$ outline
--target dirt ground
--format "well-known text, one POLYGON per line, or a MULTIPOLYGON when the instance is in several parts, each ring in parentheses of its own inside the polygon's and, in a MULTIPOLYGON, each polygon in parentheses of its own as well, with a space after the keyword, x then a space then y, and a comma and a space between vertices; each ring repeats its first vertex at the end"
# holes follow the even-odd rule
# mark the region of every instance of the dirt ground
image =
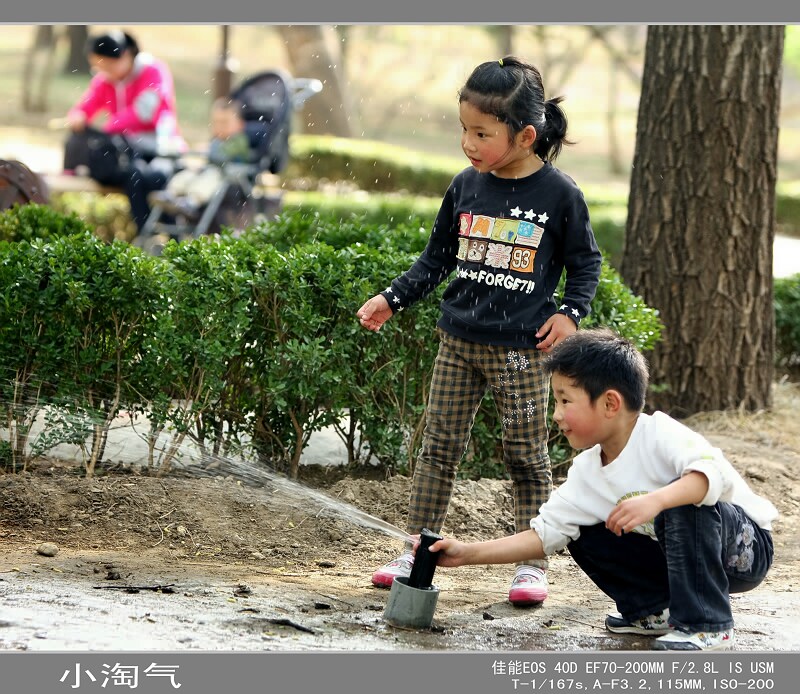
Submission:
MULTIPOLYGON (((409 479, 341 478, 340 468, 303 467, 302 485, 249 486, 231 476, 156 479, 129 469, 106 470, 87 480, 78 467, 49 459, 22 474, 0 474, 0 650, 357 650, 380 651, 415 650, 647 650, 652 642, 640 637, 608 634, 603 627, 604 614, 614 606, 582 574, 566 553, 551 558, 549 599, 538 608, 516 609, 506 601, 511 568, 505 566, 438 569, 434 581, 440 592, 432 629, 414 631, 393 628, 382 620, 388 592, 371 587, 370 572, 397 554, 401 541, 348 519, 348 506, 333 514, 305 492, 311 488, 402 528, 409 487, 409 479), (53 543, 56 555, 45 557, 43 543, 53 543)), ((770 412, 700 415, 688 422, 721 447, 751 485, 775 503, 782 514, 774 529, 777 562, 759 589, 733 598, 738 650, 800 650, 800 421, 800 385, 776 384, 774 408, 770 412)), ((444 533, 467 539, 488 539, 508 532, 512 522, 510 488, 504 480, 459 481, 444 533)))

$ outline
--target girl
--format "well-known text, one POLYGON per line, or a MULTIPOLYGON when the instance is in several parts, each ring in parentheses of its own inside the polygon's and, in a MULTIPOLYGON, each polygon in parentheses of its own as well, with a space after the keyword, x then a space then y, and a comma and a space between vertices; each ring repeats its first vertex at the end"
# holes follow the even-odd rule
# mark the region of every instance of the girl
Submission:
MULTIPOLYGON (((511 56, 477 66, 459 93, 462 149, 472 165, 456 176, 447 190, 426 248, 411 268, 356 312, 362 326, 375 332, 395 313, 423 298, 455 270, 455 275, 443 295, 438 331, 440 343, 432 377, 423 442, 414 471, 408 518, 408 534, 416 535, 425 527, 438 533, 444 522, 459 463, 465 451, 474 417, 486 390, 490 387, 502 422, 504 461, 513 485, 516 528, 524 528, 551 494, 552 480, 547 445, 547 409, 550 381, 540 365, 545 353, 575 331, 581 319, 587 315, 598 284, 601 262, 583 195, 574 182, 551 164, 566 141, 567 121, 557 99, 545 100, 541 76, 536 68, 511 56), (565 293, 559 305, 552 297, 564 269, 567 273, 565 293)), ((509 594, 512 605, 540 604, 547 596, 546 560, 531 560, 518 565, 509 594)), ((395 576, 408 576, 414 559, 409 545, 403 555, 374 572, 373 585, 389 588, 395 576)))

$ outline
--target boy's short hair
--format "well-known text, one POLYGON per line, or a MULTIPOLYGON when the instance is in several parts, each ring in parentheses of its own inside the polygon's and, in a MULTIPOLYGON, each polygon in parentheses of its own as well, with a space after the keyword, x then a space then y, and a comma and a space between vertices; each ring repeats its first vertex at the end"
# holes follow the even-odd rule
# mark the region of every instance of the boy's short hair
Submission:
POLYGON ((607 390, 616 390, 621 394, 627 407, 633 411, 643 411, 649 382, 649 367, 644 357, 634 344, 607 328, 580 329, 556 346, 544 361, 545 373, 557 373, 572 380, 576 386, 586 391, 593 402, 607 390))
POLYGON ((213 111, 228 111, 232 112, 243 119, 244 105, 241 101, 224 96, 215 99, 212 104, 211 109, 213 111))

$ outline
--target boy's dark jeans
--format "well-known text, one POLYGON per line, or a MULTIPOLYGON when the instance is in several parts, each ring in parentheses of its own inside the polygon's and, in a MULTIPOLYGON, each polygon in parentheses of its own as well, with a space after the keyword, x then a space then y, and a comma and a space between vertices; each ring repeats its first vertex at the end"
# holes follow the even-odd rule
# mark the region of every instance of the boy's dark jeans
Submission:
POLYGON ((616 536, 602 524, 582 527, 579 538, 568 545, 568 550, 581 568, 603 592, 613 599, 624 619, 633 620, 670 608, 670 624, 689 633, 726 630, 734 625, 728 594, 748 591, 761 583, 772 563, 773 547, 771 533, 760 528, 736 505, 720 502, 713 506, 688 505, 665 510, 654 519, 658 542, 638 532, 616 536))

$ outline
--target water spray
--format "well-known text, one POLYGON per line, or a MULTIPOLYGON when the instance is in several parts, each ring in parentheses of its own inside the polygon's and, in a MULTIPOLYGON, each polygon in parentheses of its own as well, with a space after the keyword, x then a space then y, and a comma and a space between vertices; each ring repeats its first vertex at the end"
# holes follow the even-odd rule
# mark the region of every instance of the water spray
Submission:
POLYGON ((383 617, 388 624, 396 627, 417 629, 430 628, 440 589, 431 584, 439 556, 437 552, 430 551, 430 546, 443 538, 427 529, 423 529, 420 534, 420 543, 417 548, 411 573, 408 577, 396 576, 393 581, 383 617))

